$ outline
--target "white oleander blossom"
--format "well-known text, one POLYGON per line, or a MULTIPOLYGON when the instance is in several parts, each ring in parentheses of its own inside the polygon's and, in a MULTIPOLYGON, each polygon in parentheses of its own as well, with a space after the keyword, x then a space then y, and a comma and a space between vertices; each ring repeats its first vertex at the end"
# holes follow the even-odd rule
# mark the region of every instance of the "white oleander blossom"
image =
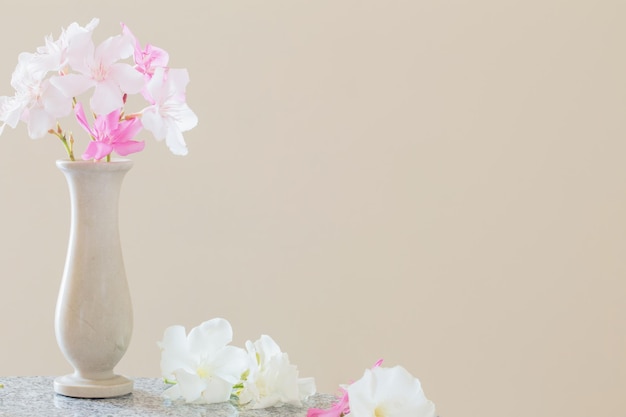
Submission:
POLYGON ((63 30, 58 40, 54 41, 50 35, 46 37, 44 46, 37 48, 36 53, 22 52, 18 57, 18 63, 12 74, 11 85, 15 90, 14 97, 2 97, 0 108, 0 119, 5 122, 0 129, 0 134, 6 123, 14 129, 20 120, 25 122, 28 127, 28 133, 31 138, 41 138, 56 125, 57 119, 66 116, 72 112, 72 97, 68 97, 50 83, 49 73, 58 74, 67 64, 67 50, 70 44, 80 39, 90 39, 92 31, 98 25, 98 19, 93 19, 85 28, 73 22, 68 28, 63 30))
POLYGON ((68 97, 76 97, 94 86, 94 93, 90 100, 90 105, 95 114, 107 114, 124 105, 123 94, 135 94, 141 91, 144 86, 144 77, 129 64, 120 61, 131 56, 134 50, 132 40, 128 35, 116 35, 108 38, 96 47, 89 36, 84 42, 74 42, 69 45, 67 53, 69 66, 75 72, 50 78, 50 82, 68 97))
POLYGON ((419 380, 411 375, 407 370, 400 366, 390 368, 376 367, 372 369, 367 369, 362 378, 356 381, 347 387, 349 402, 349 412, 348 417, 436 417, 435 405, 426 398, 419 380))
POLYGON ((405 369, 400 366, 389 368, 381 368, 382 358, 372 368, 365 371, 363 377, 349 385, 340 387, 341 395, 329 409, 310 408, 307 413, 307 417, 436 417, 435 407, 433 403, 426 398, 418 379, 414 377, 405 369))
POLYGON ((187 155, 187 148, 182 133, 195 127, 198 122, 198 118, 185 102, 185 89, 190 77, 185 69, 169 69, 157 68, 147 84, 147 93, 151 98, 153 104, 142 111, 142 123, 147 130, 151 131, 156 140, 165 140, 166 144, 172 153, 176 155, 187 155))
POLYGON ((303 401, 316 392, 314 378, 298 378, 298 368, 289 362, 287 353, 282 352, 278 344, 270 337, 263 334, 256 342, 247 341, 246 345, 250 362, 249 368, 238 390, 235 392, 241 405, 254 409, 266 408, 286 404, 301 406, 303 401))
POLYGON ((158 344, 162 351, 161 362, 162 375, 167 381, 176 383, 165 391, 164 396, 170 399, 184 398, 186 402, 205 403, 215 403, 229 401, 232 392, 232 388, 239 380, 248 365, 248 358, 246 352, 242 349, 229 345, 233 335, 230 323, 224 319, 216 318, 205 322, 194 328, 186 336, 184 326, 173 326, 166 329, 162 341, 158 344))

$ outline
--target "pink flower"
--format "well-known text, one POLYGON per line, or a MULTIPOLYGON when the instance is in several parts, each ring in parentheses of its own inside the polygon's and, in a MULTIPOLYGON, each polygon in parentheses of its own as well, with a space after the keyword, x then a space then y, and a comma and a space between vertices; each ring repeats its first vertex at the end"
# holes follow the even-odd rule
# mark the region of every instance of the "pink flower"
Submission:
POLYGON ((91 159, 99 160, 105 157, 114 151, 118 154, 123 156, 143 150, 145 143, 131 140, 142 128, 141 120, 134 118, 120 121, 120 109, 115 110, 105 116, 99 115, 96 117, 93 128, 90 127, 86 117, 81 103, 76 103, 75 110, 76 117, 79 123, 91 136, 93 140, 89 144, 82 158, 86 160, 91 159))
POLYGON ((143 74, 148 82, 152 77, 156 68, 167 67, 169 56, 166 51, 147 43, 143 50, 138 40, 124 23, 121 24, 123 34, 131 38, 134 46, 134 53, 135 69, 143 74))

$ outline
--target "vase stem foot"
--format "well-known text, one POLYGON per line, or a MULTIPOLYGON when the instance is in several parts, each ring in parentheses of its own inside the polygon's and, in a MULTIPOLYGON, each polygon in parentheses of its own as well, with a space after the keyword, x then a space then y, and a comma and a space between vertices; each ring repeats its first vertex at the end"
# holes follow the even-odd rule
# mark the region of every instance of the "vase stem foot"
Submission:
POLYGON ((125 395, 131 393, 133 389, 133 381, 123 376, 116 375, 109 379, 97 380, 87 379, 79 377, 73 374, 57 377, 54 381, 54 389, 56 393, 69 397, 80 398, 110 398, 125 395))

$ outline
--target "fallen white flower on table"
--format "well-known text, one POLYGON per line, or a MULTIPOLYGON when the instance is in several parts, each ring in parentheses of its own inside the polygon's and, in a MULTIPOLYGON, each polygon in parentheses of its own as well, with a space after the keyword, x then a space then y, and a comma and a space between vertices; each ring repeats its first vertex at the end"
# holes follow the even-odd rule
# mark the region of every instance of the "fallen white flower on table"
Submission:
POLYGON ((310 408, 307 413, 307 417, 436 417, 434 404, 426 398, 418 379, 414 377, 406 370, 399 365, 392 368, 381 368, 382 360, 378 360, 372 369, 367 369, 362 378, 349 385, 340 387, 342 394, 329 409, 310 408))
POLYGON ((298 378, 298 368, 290 363, 287 353, 282 352, 278 344, 270 337, 263 334, 256 342, 247 341, 246 346, 249 357, 249 368, 242 379, 242 383, 235 389, 235 394, 238 398, 239 403, 253 409, 258 409, 289 404, 298 406, 302 405, 301 401, 314 394, 316 390, 314 378, 298 378))
POLYGON ((362 378, 356 381, 347 387, 349 402, 349 416, 354 417, 370 416, 383 417, 436 417, 434 403, 426 398, 418 379, 412 376, 407 370, 400 366, 390 368, 376 367, 372 369, 367 369, 362 378))
POLYGON ((184 326, 171 326, 165 330, 163 341, 158 344, 162 351, 161 364, 162 376, 169 382, 176 382, 173 386, 167 389, 164 394, 165 398, 176 399, 183 397, 187 402, 208 403, 215 403, 229 401, 233 386, 239 382, 242 374, 248 366, 248 357, 244 349, 228 345, 232 340, 233 332, 230 324, 226 319, 217 318, 205 322, 191 330, 187 337, 184 326))

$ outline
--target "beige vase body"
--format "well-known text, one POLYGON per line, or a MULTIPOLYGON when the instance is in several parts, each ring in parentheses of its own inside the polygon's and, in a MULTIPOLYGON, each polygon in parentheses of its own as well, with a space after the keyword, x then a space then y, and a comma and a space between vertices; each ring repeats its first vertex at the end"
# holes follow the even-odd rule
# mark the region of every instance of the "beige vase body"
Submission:
POLYGON ((120 160, 109 162, 75 161, 59 160, 56 165, 66 177, 70 192, 71 208, 71 223, 68 249, 64 272, 57 302, 55 318, 55 330, 58 346, 76 372, 55 379, 54 386, 56 392, 66 396, 82 398, 106 398, 129 394, 133 388, 133 382, 127 378, 114 374, 114 369, 127 350, 131 336, 133 324, 132 304, 124 267, 118 228, 118 201, 123 178, 133 165, 131 160, 120 160))

